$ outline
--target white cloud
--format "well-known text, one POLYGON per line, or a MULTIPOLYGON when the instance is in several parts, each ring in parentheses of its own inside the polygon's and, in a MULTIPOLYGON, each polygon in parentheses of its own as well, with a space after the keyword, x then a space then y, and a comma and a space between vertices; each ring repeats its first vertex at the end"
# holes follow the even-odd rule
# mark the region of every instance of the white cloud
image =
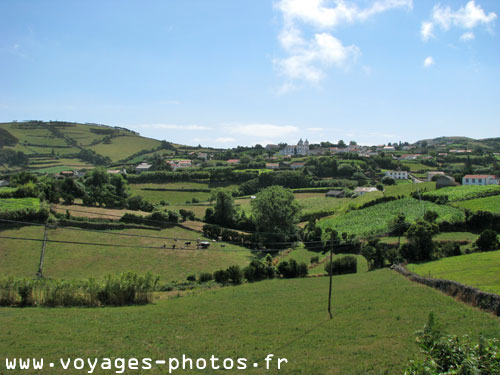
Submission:
POLYGON ((226 129, 229 133, 243 136, 252 137, 260 137, 271 138, 285 137, 289 135, 297 133, 299 131, 298 127, 289 125, 260 124, 238 124, 236 125, 227 126, 226 129))
POLYGON ((426 41, 430 39, 430 38, 435 36, 433 34, 434 24, 431 22, 423 22, 421 28, 421 35, 423 40, 426 41))
POLYGON ((140 126, 144 128, 163 129, 185 130, 210 130, 211 128, 206 126, 196 125, 190 125, 170 124, 146 124, 140 126))
MULTIPOLYGON (((483 25, 490 29, 497 17, 497 16, 494 12, 486 13, 480 5, 475 3, 475 0, 470 0, 464 7, 460 7, 458 10, 454 11, 448 6, 444 7, 439 4, 434 6, 431 16, 431 21, 426 21, 422 23, 421 34, 424 41, 429 39, 432 35, 432 31, 435 25, 439 26, 442 30, 447 31, 453 26, 459 28, 471 30, 480 25, 483 25)), ((470 40, 473 38, 465 39, 466 40, 470 40)), ((468 33, 461 35, 463 36, 468 33)))
POLYGON ((465 33, 461 35, 460 40, 465 42, 468 41, 475 39, 475 34, 472 32, 465 32, 465 33))
MULTIPOLYGON (((300 80, 312 83, 316 83, 326 76, 325 70, 332 66, 342 67, 347 66, 349 62, 354 61, 360 54, 359 48, 354 45, 346 46, 328 31, 342 24, 348 24, 356 22, 362 22, 375 15, 394 8, 403 8, 412 9, 413 5, 412 0, 380 0, 372 2, 371 6, 361 9, 354 1, 340 0, 331 1, 325 0, 279 0, 274 4, 275 8, 281 12, 283 17, 283 27, 278 36, 278 40, 289 57, 272 60, 280 73, 290 81, 300 80), (312 26, 314 30, 309 38, 305 37, 301 25, 312 26)), ((295 87, 292 82, 286 82, 278 91, 280 95, 295 87)))
POLYGON ((433 57, 431 56, 430 56, 425 59, 423 64, 426 68, 430 67, 435 64, 435 61, 433 57))

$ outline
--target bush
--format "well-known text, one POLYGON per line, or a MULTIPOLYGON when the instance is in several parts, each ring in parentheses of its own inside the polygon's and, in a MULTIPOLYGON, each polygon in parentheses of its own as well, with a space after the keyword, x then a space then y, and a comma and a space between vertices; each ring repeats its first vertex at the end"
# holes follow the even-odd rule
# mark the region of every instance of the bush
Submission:
POLYGON ((293 259, 288 260, 290 261, 282 261, 278 266, 278 272, 282 277, 287 278, 294 278, 303 277, 307 276, 308 272, 307 265, 303 262, 299 264, 293 259))
POLYGON ((394 185, 396 184, 396 180, 393 178, 389 176, 386 176, 382 178, 381 182, 385 185, 394 185))
POLYGON ((239 285, 242 284, 243 280, 243 273, 241 269, 238 265, 234 265, 229 267, 226 271, 228 276, 228 280, 231 284, 235 285, 239 285))
POLYGON ((187 281, 194 282, 196 281, 196 276, 194 275, 190 275, 188 276, 187 277, 187 281))
POLYGON ((497 238, 497 233, 494 231, 490 229, 485 229, 480 235, 477 239, 475 243, 475 244, 480 251, 489 251, 498 249, 499 245, 499 242, 497 238))
POLYGON ((213 275, 210 273, 201 273, 199 276, 199 282, 204 283, 213 280, 213 275))
POLYGON ((461 252, 459 244, 455 242, 448 242, 443 244, 442 243, 440 250, 442 256, 444 257, 448 257, 457 256, 461 255, 461 252))
POLYGON ((250 265, 243 270, 245 278, 250 282, 258 281, 266 279, 270 279, 274 278, 276 273, 275 268, 271 265, 262 262, 257 260, 255 260, 250 263, 250 265))
POLYGON ((337 275, 355 273, 357 272, 357 257, 350 255, 334 260, 331 264, 329 260, 325 266, 325 271, 328 275, 332 271, 332 275, 337 275))
POLYGON ((319 256, 314 256, 310 258, 310 262, 311 264, 315 264, 319 263, 319 256))
POLYGON ((225 285, 227 284, 229 280, 229 276, 226 270, 221 270, 214 272, 213 277, 216 282, 220 284, 225 285))
POLYGON ((441 374, 486 375, 500 374, 500 362, 498 357, 499 347, 496 340, 486 340, 481 336, 478 343, 473 342, 468 336, 459 337, 450 335, 444 335, 437 327, 436 321, 433 313, 430 313, 428 322, 422 331, 417 332, 417 342, 421 348, 426 358, 422 361, 411 361, 408 367, 404 373, 406 375, 437 375, 441 374))

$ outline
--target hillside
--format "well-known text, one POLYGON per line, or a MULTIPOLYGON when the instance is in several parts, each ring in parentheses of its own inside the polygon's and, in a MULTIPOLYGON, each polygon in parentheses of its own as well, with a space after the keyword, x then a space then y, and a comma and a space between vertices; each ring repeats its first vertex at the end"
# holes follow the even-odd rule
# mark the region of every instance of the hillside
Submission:
POLYGON ((456 136, 452 136, 448 137, 440 137, 432 139, 424 139, 416 142, 417 145, 421 145, 425 142, 430 146, 441 147, 445 146, 449 148, 464 149, 470 149, 481 148, 489 151, 496 152, 500 151, 500 137, 493 138, 477 139, 470 138, 466 137, 456 136))
POLYGON ((83 168, 98 164, 107 164, 119 162, 126 162, 130 157, 140 154, 144 154, 162 149, 175 150, 175 147, 165 142, 141 136, 137 133, 128 129, 97 124, 84 124, 69 122, 58 122, 29 121, 21 122, 0 123, 0 132, 2 140, 0 145, 4 150, 21 151, 29 157, 29 169, 52 173, 65 169, 83 168))

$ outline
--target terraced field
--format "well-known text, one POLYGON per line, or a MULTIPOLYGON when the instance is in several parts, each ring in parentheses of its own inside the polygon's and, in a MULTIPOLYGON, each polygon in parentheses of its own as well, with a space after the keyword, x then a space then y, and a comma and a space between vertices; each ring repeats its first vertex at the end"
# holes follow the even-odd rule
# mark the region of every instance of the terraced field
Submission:
POLYGON ((140 151, 152 149, 159 146, 162 143, 158 140, 131 135, 129 135, 116 137, 111 139, 111 143, 109 144, 100 143, 89 148, 104 156, 108 156, 114 162, 124 159, 140 151))
POLYGON ((452 204, 458 208, 459 207, 473 211, 487 211, 495 213, 500 213, 500 195, 495 195, 497 196, 493 196, 482 198, 473 199, 464 201, 460 201, 452 204))

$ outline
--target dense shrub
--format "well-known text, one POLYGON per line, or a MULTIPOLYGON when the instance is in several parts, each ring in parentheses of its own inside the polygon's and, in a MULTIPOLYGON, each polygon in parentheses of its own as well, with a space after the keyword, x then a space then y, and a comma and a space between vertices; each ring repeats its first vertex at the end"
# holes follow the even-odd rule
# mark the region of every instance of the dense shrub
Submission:
POLYGON ((319 263, 319 256, 314 256, 310 258, 310 262, 311 264, 315 264, 319 263))
POLYGON ((307 276, 308 272, 307 265, 303 262, 299 264, 293 259, 288 260, 290 261, 282 261, 278 266, 278 273, 284 278, 294 278, 303 277, 307 276))
POLYGON ((328 274, 332 273, 332 275, 337 275, 355 273, 357 272, 357 257, 350 255, 344 256, 340 258, 336 259, 331 263, 328 261, 325 265, 325 271, 328 274))
POLYGON ((243 272, 246 279, 251 282, 274 278, 276 273, 275 269, 272 265, 256 260, 255 260, 250 263, 250 265, 244 268, 243 272))
POLYGON ((475 242, 475 244, 480 251, 489 251, 498 249, 500 246, 497 236, 496 232, 490 229, 485 229, 479 236, 475 242))
POLYGON ((201 273, 199 276, 199 282, 204 283, 213 280, 213 275, 210 273, 201 273))
POLYGON ((229 276, 227 270, 219 270, 214 272, 213 277, 216 282, 220 284, 225 285, 227 284, 229 280, 229 276))
POLYGON ((238 285, 242 284, 244 275, 243 276, 243 272, 241 269, 238 265, 234 265, 227 268, 229 269, 226 270, 228 278, 228 282, 234 285, 238 285))
POLYGON ((480 337, 478 344, 467 336, 460 337, 449 335, 444 335, 437 326, 435 318, 433 313, 430 313, 428 322, 422 331, 417 332, 417 342, 426 358, 422 361, 411 361, 404 373, 406 375, 429 375, 452 374, 475 375, 489 375, 500 374, 500 362, 498 354, 500 349, 496 340, 488 340, 480 337))

